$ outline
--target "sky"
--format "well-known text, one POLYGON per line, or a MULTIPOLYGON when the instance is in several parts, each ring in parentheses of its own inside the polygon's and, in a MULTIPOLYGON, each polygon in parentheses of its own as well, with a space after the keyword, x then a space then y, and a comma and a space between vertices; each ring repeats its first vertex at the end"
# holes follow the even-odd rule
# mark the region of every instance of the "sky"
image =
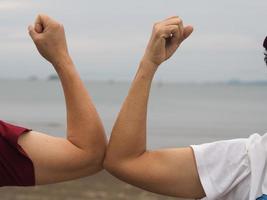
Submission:
POLYGON ((191 37, 186 41, 172 58, 161 66, 156 76, 156 80, 174 82, 202 82, 225 81, 234 79, 254 81, 259 80, 267 80, 267 69, 263 60, 263 51, 262 44, 267 32, 267 4, 267 0, 226 0, 222 1, 214 0, 134 0, 100 0, 96 1, 84 0, 0 0, 0 79, 25 79, 34 75, 42 80, 55 73, 52 66, 39 55, 28 34, 27 29, 28 25, 33 23, 38 13, 45 13, 64 24, 66 32, 70 53, 83 79, 90 80, 104 80, 127 81, 133 78, 142 57, 151 33, 153 24, 170 16, 176 15, 181 17, 185 24, 192 24, 195 30, 191 37))

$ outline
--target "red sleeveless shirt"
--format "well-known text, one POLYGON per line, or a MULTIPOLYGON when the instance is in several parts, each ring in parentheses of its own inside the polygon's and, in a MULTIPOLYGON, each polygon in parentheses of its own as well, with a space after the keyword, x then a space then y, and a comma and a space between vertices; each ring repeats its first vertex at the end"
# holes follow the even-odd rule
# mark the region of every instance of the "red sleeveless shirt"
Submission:
POLYGON ((26 133, 31 130, 24 128, 20 127, 9 124, 0 120, 0 187, 5 186, 31 186, 35 185, 35 180, 33 163, 18 143, 18 139, 22 134, 26 133))

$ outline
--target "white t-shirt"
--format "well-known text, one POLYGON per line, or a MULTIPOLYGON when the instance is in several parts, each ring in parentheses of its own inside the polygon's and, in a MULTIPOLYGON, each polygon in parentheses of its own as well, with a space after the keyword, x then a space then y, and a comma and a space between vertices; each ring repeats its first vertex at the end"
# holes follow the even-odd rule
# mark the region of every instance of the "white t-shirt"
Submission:
POLYGON ((206 194, 205 200, 267 200, 267 177, 266 175, 267 171, 266 167, 267 155, 267 133, 263 136, 255 134, 246 139, 240 139, 221 141, 207 144, 197 145, 192 145, 196 159, 197 167, 201 182, 206 194))

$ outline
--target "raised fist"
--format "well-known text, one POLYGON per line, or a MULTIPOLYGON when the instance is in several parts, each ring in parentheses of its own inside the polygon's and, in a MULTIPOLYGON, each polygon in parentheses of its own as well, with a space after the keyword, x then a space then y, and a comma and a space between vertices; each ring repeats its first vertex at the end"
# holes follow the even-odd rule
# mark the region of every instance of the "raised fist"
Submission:
POLYGON ((188 26, 184 27, 182 19, 176 16, 175 17, 171 17, 163 21, 156 23, 154 26, 151 38, 147 47, 144 57, 144 59, 158 66, 159 65, 171 57, 175 52, 180 45, 186 38, 190 36, 193 31, 193 27, 192 26, 188 26))
POLYGON ((54 65, 69 57, 69 55, 67 45, 64 28, 63 25, 52 19, 48 16, 43 14, 39 14, 35 22, 34 26, 30 25, 28 29, 30 35, 34 42, 40 54, 46 59, 54 65))

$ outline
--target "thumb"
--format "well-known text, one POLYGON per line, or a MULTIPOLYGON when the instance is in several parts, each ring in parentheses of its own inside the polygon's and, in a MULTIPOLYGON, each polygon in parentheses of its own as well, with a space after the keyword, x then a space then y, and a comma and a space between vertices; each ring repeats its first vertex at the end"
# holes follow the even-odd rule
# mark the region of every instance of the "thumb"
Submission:
POLYGON ((36 23, 34 28, 37 33, 42 33, 44 28, 43 27, 41 24, 37 23, 36 23))
POLYGON ((194 30, 192 26, 188 26, 184 28, 184 36, 183 34, 184 38, 185 39, 186 39, 192 34, 193 30, 194 30))
POLYGON ((33 40, 35 40, 38 34, 35 30, 33 26, 32 25, 28 26, 28 28, 29 34, 33 40))

